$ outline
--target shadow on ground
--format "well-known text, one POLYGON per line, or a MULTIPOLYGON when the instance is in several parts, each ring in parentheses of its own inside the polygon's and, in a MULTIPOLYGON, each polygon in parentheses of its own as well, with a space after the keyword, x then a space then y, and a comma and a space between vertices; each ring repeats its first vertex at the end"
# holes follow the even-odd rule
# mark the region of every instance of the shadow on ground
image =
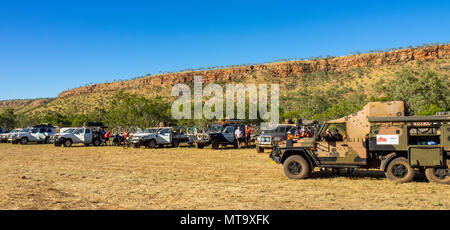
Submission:
MULTIPOLYGON (((366 178, 366 179, 370 178, 375 179, 382 180, 386 179, 385 173, 381 171, 367 170, 361 169, 363 170, 355 170, 354 172, 350 173, 345 170, 340 170, 339 173, 334 173, 330 170, 320 171, 316 171, 311 174, 309 178, 320 179, 338 178, 340 177, 354 179, 366 178)), ((425 176, 418 171, 417 170, 415 176, 414 181, 417 182, 423 182, 427 183, 428 182, 425 176)))

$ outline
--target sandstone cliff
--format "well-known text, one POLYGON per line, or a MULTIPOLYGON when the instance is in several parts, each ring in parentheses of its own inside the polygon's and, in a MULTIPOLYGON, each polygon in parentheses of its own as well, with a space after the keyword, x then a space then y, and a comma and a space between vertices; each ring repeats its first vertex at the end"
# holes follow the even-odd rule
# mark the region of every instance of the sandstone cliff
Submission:
POLYGON ((118 82, 97 84, 76 88, 60 93, 57 98, 63 98, 85 94, 130 89, 160 87, 171 86, 177 83, 193 83, 193 77, 199 75, 203 76, 204 83, 237 81, 243 79, 249 78, 253 74, 260 74, 262 73, 276 76, 279 78, 284 78, 290 76, 301 76, 305 74, 321 71, 329 71, 342 72, 350 69, 388 65, 397 65, 406 63, 414 60, 443 59, 450 58, 450 44, 445 45, 417 48, 412 48, 380 53, 370 53, 330 58, 306 61, 293 61, 265 64, 211 70, 183 72, 156 75, 132 80, 118 82))

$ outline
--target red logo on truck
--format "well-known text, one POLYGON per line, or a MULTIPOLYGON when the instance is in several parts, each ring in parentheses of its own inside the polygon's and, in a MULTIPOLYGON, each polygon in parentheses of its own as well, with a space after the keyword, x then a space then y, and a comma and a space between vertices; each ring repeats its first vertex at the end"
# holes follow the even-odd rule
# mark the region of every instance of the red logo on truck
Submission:
POLYGON ((380 136, 377 140, 377 142, 383 143, 381 142, 387 142, 387 138, 384 138, 380 136))

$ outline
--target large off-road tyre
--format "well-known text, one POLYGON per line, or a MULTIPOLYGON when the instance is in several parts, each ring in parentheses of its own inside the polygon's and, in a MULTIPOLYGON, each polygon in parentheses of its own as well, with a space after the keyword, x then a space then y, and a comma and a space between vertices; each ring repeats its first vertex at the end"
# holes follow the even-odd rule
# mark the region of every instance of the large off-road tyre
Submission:
POLYGON ((101 140, 99 139, 95 139, 91 142, 93 142, 93 146, 100 146, 101 144, 101 140))
POLYGON ((450 170, 447 168, 439 167, 441 168, 427 168, 425 171, 425 175, 428 180, 435 183, 444 184, 450 184, 450 170))
POLYGON ((410 182, 414 179, 415 171, 409 164, 407 159, 403 157, 399 157, 394 159, 393 159, 388 165, 385 172, 386 177, 390 180, 393 181, 400 183, 405 183, 410 182))
POLYGON ((220 143, 217 141, 212 141, 211 145, 212 149, 219 149, 220 143))
POLYGON ((64 139, 63 145, 66 147, 71 147, 72 145, 72 140, 70 139, 66 139, 65 141, 64 139))
POLYGON ((172 147, 177 148, 179 146, 179 142, 177 140, 173 140, 172 145, 172 147))
POLYGON ((195 144, 195 148, 202 149, 204 148, 204 145, 200 143, 196 142, 195 142, 194 146, 195 144))
POLYGON ((28 138, 25 137, 20 140, 20 144, 25 145, 28 143, 28 138))
POLYGON ((257 153, 264 153, 264 148, 261 148, 261 147, 257 145, 256 148, 257 153))
POLYGON ((308 177, 310 173, 310 166, 306 160, 302 156, 298 155, 293 155, 289 157, 288 157, 283 164, 283 169, 286 176, 291 179, 303 179, 308 177))
POLYGON ((153 139, 149 141, 147 145, 148 148, 155 148, 156 146, 156 140, 153 139))

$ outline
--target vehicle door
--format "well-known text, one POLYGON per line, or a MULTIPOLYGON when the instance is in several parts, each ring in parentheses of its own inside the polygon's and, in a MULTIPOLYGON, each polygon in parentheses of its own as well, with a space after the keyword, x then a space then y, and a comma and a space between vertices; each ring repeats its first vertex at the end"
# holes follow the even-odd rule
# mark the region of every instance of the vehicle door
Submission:
POLYGON ((84 141, 84 128, 78 128, 73 131, 73 143, 83 143, 84 141))
POLYGON ((225 140, 230 143, 233 143, 235 140, 234 131, 235 133, 235 126, 227 126, 227 128, 226 126, 222 132, 222 134, 225 140))
POLYGON ((47 128, 40 128, 39 133, 38 131, 37 137, 38 141, 45 141, 48 131, 47 133, 47 128))
MULTIPOLYGON (((317 150, 316 154, 322 164, 348 164, 359 163, 355 161, 357 154, 355 151, 349 151, 348 143, 348 139, 339 140, 331 138, 325 140, 324 135, 327 128, 328 127, 324 127, 324 131, 321 133, 321 137, 317 143, 317 150)), ((341 134, 345 129, 345 125, 341 125, 337 127, 341 134)))
POLYGON ((273 136, 273 138, 275 138, 279 140, 284 140, 283 138, 286 131, 286 127, 284 126, 280 126, 278 127, 277 127, 273 136))
POLYGON ((83 142, 86 143, 92 143, 93 135, 92 130, 90 128, 86 128, 85 130, 84 128, 84 135, 83 140, 84 138, 83 142))
POLYGON ((33 142, 40 141, 40 129, 36 128, 35 129, 31 129, 31 131, 30 131, 28 136, 29 140, 29 141, 33 142))
POLYGON ((53 128, 48 128, 45 134, 46 138, 47 136, 51 136, 55 134, 55 132, 53 128))
POLYGON ((157 144, 170 144, 172 141, 172 133, 170 129, 166 128, 165 129, 161 129, 158 133, 157 137, 156 135, 156 140, 157 144))

